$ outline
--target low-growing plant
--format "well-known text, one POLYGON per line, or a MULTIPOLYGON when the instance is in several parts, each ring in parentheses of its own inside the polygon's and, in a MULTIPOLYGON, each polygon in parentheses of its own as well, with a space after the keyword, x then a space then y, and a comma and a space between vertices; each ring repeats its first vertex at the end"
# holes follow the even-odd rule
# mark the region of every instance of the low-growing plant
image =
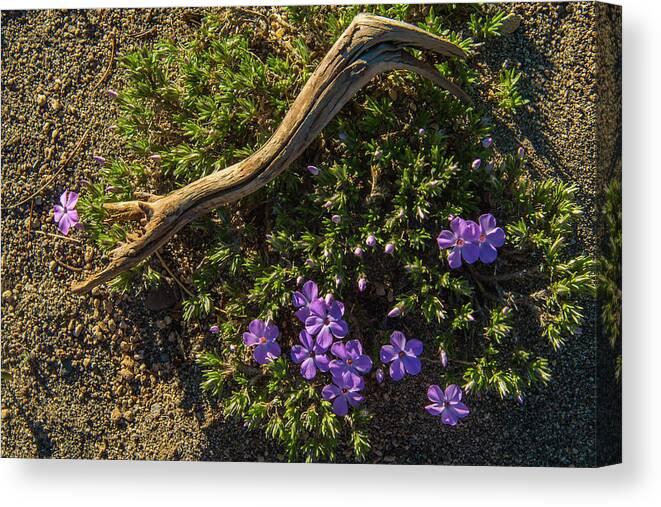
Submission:
MULTIPOLYGON (((429 387, 426 410, 450 428, 468 415, 472 398, 483 393, 520 401, 535 384, 545 384, 552 374, 544 350, 560 348, 580 324, 583 312, 577 301, 593 289, 591 259, 573 253, 568 242, 581 211, 575 202, 576 187, 556 180, 531 178, 526 171, 525 152, 498 156, 484 112, 459 101, 429 82, 406 72, 394 72, 376 79, 343 110, 293 166, 261 190, 193 225, 205 252, 190 276, 192 295, 183 300, 183 317, 191 331, 199 324, 217 337, 216 349, 199 355, 204 390, 218 399, 224 416, 241 418, 250 428, 261 428, 285 448, 289 460, 335 460, 339 446, 350 448, 356 461, 368 458, 371 398, 379 396, 374 384, 387 381, 405 382, 433 362, 441 369, 438 384, 429 387)), ((105 227, 103 203, 128 198, 136 192, 168 191, 248 155, 268 137, 327 48, 360 9, 412 22, 453 42, 471 54, 480 49, 463 31, 483 36, 495 33, 504 15, 493 15, 484 23, 455 6, 290 7, 263 12, 277 28, 258 31, 259 15, 242 22, 240 35, 227 35, 233 11, 210 12, 188 42, 161 42, 126 55, 121 61, 129 83, 118 95, 119 131, 136 155, 133 161, 108 161, 80 201, 84 222, 101 247, 108 248, 125 238, 127 230, 105 227)), ((485 86, 469 63, 451 60, 435 66, 470 91, 485 86)), ((515 88, 522 74, 504 70, 499 107, 512 110, 526 102, 515 88)), ((146 262, 116 284, 119 289, 159 283, 158 266, 146 262)))

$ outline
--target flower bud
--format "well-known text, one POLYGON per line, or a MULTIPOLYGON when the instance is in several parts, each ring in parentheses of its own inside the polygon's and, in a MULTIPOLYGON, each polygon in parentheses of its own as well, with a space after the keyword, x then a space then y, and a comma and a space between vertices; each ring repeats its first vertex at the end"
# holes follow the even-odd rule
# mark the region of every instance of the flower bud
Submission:
POLYGON ((517 401, 520 406, 523 406, 524 404, 524 397, 523 399, 522 395, 518 395, 516 398, 517 401))
POLYGON ((330 200, 328 200, 321 206, 326 209, 330 209, 333 205, 333 202, 330 200))
POLYGON ((360 247, 356 247, 354 251, 354 255, 358 257, 362 257, 362 256, 364 252, 362 248, 360 247))
POLYGON ((106 93, 109 97, 114 99, 118 98, 119 94, 114 90, 110 88, 109 87, 106 91, 106 93))
POLYGON ((99 155, 93 155, 93 160, 94 160, 101 165, 105 165, 106 163, 106 159, 103 157, 99 155))
POLYGON ((338 135, 339 139, 343 142, 345 142, 348 138, 346 132, 342 131, 340 131, 338 135))
POLYGON ((331 219, 335 224, 339 224, 341 221, 341 216, 336 214, 337 215, 333 215, 331 219))
POLYGON ((306 266, 311 267, 315 266, 315 261, 309 258, 305 261, 306 266))
POLYGON ((230 351, 234 352, 236 350, 236 346, 233 344, 232 343, 229 347, 230 351))
POLYGON ((209 332, 213 334, 218 334, 220 330, 218 325, 213 325, 209 328, 209 332))
POLYGON ((314 176, 317 176, 320 172, 320 171, 317 167, 313 165, 308 165, 307 168, 308 172, 314 176))
POLYGON ((366 288, 367 282, 367 281, 365 277, 361 277, 358 281, 358 288, 359 292, 364 292, 366 288))
POLYGON ((445 368, 447 368, 448 360, 447 352, 443 349, 440 352, 440 359, 441 365, 445 368))
POLYGON ((89 187, 90 183, 90 181, 86 179, 81 179, 79 183, 81 187, 85 187, 85 188, 89 187))
POLYGON ((399 306, 395 306, 388 312, 387 316, 391 318, 395 318, 400 316, 402 312, 399 306))
POLYGON ((424 136, 426 132, 426 131, 424 128, 420 128, 418 131, 418 135, 420 136, 424 136))
POLYGON ((526 155, 526 151, 525 150, 521 145, 518 149, 517 154, 520 159, 524 159, 526 155))
POLYGON ((372 247, 376 244, 376 239, 374 235, 371 234, 367 237, 366 242, 367 246, 372 247))
POLYGON ((162 160, 162 159, 161 155, 157 154, 153 154, 149 156, 149 159, 153 161, 158 162, 162 160))
POLYGON ((395 247, 393 243, 390 242, 385 245, 384 252, 387 254, 393 254, 395 247))
POLYGON ((482 139, 481 143, 484 149, 485 148, 490 148, 493 143, 493 138, 491 137, 487 137, 483 139, 482 139))
POLYGON ((327 305, 330 306, 334 302, 334 298, 333 294, 329 293, 327 293, 324 299, 327 305))
POLYGON ((296 280, 296 285, 298 286, 302 285, 304 281, 304 277, 302 276, 298 276, 296 280))
POLYGON ((481 159, 478 158, 473 161, 471 165, 472 169, 475 170, 479 169, 481 165, 481 159))
POLYGON ((380 384, 383 382, 385 377, 384 374, 383 370, 380 368, 378 370, 377 368, 375 375, 377 383, 380 384))
POLYGON ((341 285, 342 281, 342 277, 340 275, 336 275, 335 278, 335 283, 336 287, 339 287, 341 285))
POLYGON ((383 156, 383 152, 379 149, 375 151, 374 155, 374 159, 378 161, 381 160, 382 156, 383 156))

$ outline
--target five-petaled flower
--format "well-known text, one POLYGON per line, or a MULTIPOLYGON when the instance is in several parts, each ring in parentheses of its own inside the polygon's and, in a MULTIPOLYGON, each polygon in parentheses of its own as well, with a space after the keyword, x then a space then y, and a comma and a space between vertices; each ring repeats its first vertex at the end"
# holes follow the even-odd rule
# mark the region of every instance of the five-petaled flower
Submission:
POLYGON ((479 236, 478 240, 479 248, 479 257, 480 261, 486 264, 494 262, 497 256, 497 248, 503 246, 505 239, 505 234, 502 228, 496 226, 496 218, 491 214, 484 214, 479 217, 479 236))
POLYGON ((83 227, 79 220, 78 212, 75 208, 78 200, 78 193, 71 191, 65 191, 60 197, 60 201, 61 205, 54 205, 54 220, 58 225, 59 230, 66 236, 68 233, 71 227, 79 228, 83 227))
POLYGON ((372 361, 367 355, 363 354, 362 346, 359 340, 350 340, 345 344, 341 342, 335 342, 331 348, 331 352, 338 358, 330 362, 330 372, 334 377, 343 375, 345 373, 360 377, 362 375, 369 373, 372 367, 372 361))
POLYGON ((363 378, 349 374, 343 374, 339 376, 333 376, 333 384, 326 385, 322 390, 322 395, 325 400, 332 401, 332 409, 335 414, 339 416, 345 416, 348 412, 349 406, 355 407, 363 401, 364 397, 360 392, 364 387, 364 383, 363 378))
POLYGON ((316 375, 317 369, 323 372, 329 372, 329 359, 326 353, 327 349, 320 346, 307 331, 302 330, 299 335, 300 344, 294 345, 291 350, 291 358, 297 364, 301 364, 300 370, 303 377, 308 380, 313 379, 316 375))
POLYGON ((479 226, 474 222, 465 220, 459 217, 455 217, 450 224, 451 230, 442 230, 437 239, 437 243, 441 249, 453 248, 448 256, 449 266, 454 269, 459 268, 462 264, 462 258, 469 264, 476 262, 479 257, 479 252, 478 241, 480 234, 479 226))
POLYGON ((340 339, 346 337, 348 333, 348 325, 343 319, 344 309, 344 305, 328 296, 325 300, 320 298, 312 302, 309 306, 310 313, 305 322, 305 327, 307 332, 316 337, 316 341, 322 348, 329 348, 333 341, 333 337, 340 339))
POLYGON ((255 346, 253 356, 256 362, 260 364, 267 364, 280 356, 281 350, 279 345, 276 341, 279 334, 278 327, 271 323, 266 323, 259 319, 255 319, 249 325, 249 332, 243 333, 243 341, 246 346, 255 346))
POLYGON ((433 402, 425 407, 426 411, 433 416, 441 416, 442 423, 453 426, 457 424, 458 420, 469 415, 470 411, 462 401, 462 392, 461 388, 454 384, 450 384, 444 391, 437 385, 431 385, 428 389, 427 395, 429 400, 433 402))
POLYGON ((407 340, 406 336, 401 331, 396 331, 391 334, 390 340, 391 344, 381 346, 380 356, 382 363, 390 363, 390 375, 393 380, 397 381, 402 379, 407 373, 410 375, 417 375, 421 369, 421 362, 418 356, 423 352, 423 345, 421 341, 416 339, 407 340))
POLYGON ((316 283, 310 280, 303 285, 302 290, 293 292, 292 297, 294 307, 298 309, 295 314, 300 321, 304 323, 309 315, 309 307, 311 303, 318 299, 318 287, 316 283))

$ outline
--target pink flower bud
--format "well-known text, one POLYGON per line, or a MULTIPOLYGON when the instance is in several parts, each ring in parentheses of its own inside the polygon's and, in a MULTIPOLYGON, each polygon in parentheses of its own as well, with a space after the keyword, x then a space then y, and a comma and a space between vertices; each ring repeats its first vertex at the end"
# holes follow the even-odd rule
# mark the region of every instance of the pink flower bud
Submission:
POLYGON ((119 94, 114 90, 110 88, 109 87, 106 91, 106 93, 109 97, 114 99, 118 98, 119 94))
POLYGON ((330 200, 328 200, 321 206, 326 209, 330 209, 333 205, 333 202, 330 200))
POLYGON ((372 247, 376 244, 376 239, 374 235, 371 234, 367 237, 366 242, 367 246, 372 247))
POLYGON ((526 151, 525 150, 521 145, 518 149, 517 154, 520 159, 524 159, 526 155, 526 151))
POLYGON ((304 277, 302 276, 298 276, 296 280, 296 285, 298 286, 302 285, 304 281, 304 277))
POLYGON ((448 358, 447 353, 443 348, 440 352, 440 359, 441 365, 445 368, 446 368, 448 363, 448 358))
POLYGON ((319 168, 313 165, 308 165, 307 168, 308 172, 314 176, 317 176, 320 172, 319 168))
POLYGON ((390 242, 385 245, 384 252, 387 254, 393 254, 395 247, 393 243, 390 242))
POLYGON ((519 394, 516 398, 516 399, 520 406, 523 406, 524 404, 524 398, 520 395, 519 394))
POLYGON ((325 301, 328 306, 332 305, 333 301, 334 303, 334 298, 333 294, 329 293, 328 292, 324 298, 325 301))
POLYGON ((473 170, 478 170, 481 165, 481 159, 477 158, 479 159, 475 159, 472 163, 471 166, 473 170))
POLYGON ((367 281, 365 277, 361 277, 358 281, 358 288, 359 292, 364 292, 366 288, 367 284, 367 281))
POLYGON ((335 283, 336 287, 339 287, 341 285, 342 281, 342 277, 340 275, 336 275, 335 278, 335 283))
POLYGON ((149 156, 149 159, 153 161, 158 162, 162 160, 162 159, 161 155, 157 154, 153 154, 149 156))
POLYGON ((354 255, 358 257, 362 257, 362 256, 364 252, 362 248, 360 247, 356 247, 354 251, 354 255))
POLYGON ((395 318, 400 316, 402 312, 399 306, 395 306, 388 312, 387 316, 391 318, 395 318))
POLYGON ((380 161, 383 155, 383 152, 380 150, 376 150, 374 154, 374 156, 375 160, 380 161))
POLYGON ((380 384, 383 382, 385 377, 384 374, 383 370, 380 368, 378 370, 377 368, 375 375, 377 383, 380 384))
POLYGON ((487 137, 483 139, 482 139, 481 143, 484 148, 489 148, 493 143, 493 138, 491 137, 487 137))
POLYGON ((331 219, 335 224, 339 224, 341 221, 341 216, 339 215, 333 215, 331 219))
POLYGON ((418 135, 420 136, 424 136, 426 132, 426 131, 424 128, 420 128, 418 131, 418 135))
POLYGON ((220 330, 218 325, 213 325, 209 328, 209 332, 213 334, 218 334, 220 330))
POLYGON ((311 267, 315 266, 315 262, 311 259, 309 257, 305 262, 306 266, 311 267))
POLYGON ((99 155, 93 155, 93 160, 94 160, 101 165, 105 165, 106 163, 106 159, 103 157, 99 155))

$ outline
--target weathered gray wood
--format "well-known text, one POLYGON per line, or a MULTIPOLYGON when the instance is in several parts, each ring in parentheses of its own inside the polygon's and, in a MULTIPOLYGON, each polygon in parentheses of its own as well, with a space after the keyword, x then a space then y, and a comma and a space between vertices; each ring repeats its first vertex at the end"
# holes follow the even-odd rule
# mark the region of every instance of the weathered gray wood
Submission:
POLYGON ((299 157, 304 150, 350 99, 376 75, 394 69, 403 69, 413 71, 443 87, 462 100, 470 101, 469 97, 457 86, 440 75, 432 65, 419 61, 402 48, 409 47, 432 51, 444 56, 466 57, 464 52, 455 45, 412 25, 373 15, 361 14, 356 17, 325 56, 296 99, 280 125, 267 142, 252 155, 238 163, 196 181, 163 197, 151 196, 147 199, 105 205, 113 221, 146 219, 145 233, 135 235, 113 251, 108 267, 71 286, 74 293, 83 293, 131 268, 163 246, 174 234, 191 221, 215 208, 236 201, 269 183, 299 157))

